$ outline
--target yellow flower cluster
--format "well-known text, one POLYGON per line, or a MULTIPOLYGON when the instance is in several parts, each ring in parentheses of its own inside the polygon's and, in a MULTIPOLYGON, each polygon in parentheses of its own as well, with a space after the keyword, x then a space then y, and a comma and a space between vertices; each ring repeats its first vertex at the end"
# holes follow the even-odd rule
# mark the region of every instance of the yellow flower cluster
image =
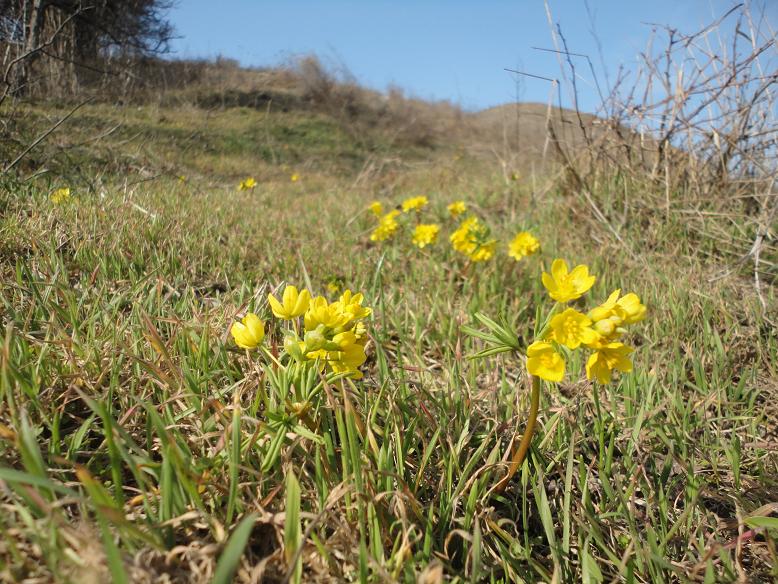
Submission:
MULTIPOLYGON (((385 241, 391 238, 399 228, 399 224, 396 218, 400 215, 400 211, 396 210, 390 211, 384 215, 380 215, 380 209, 378 209, 379 223, 370 236, 370 241, 385 241)), ((371 207, 374 213, 377 211, 371 207)))
POLYGON ((420 224, 415 227, 412 239, 412 243, 418 247, 423 248, 428 245, 432 244, 436 241, 440 230, 440 226, 436 224, 420 224))
MULTIPOLYGON (((365 347, 367 332, 363 320, 372 313, 371 309, 362 305, 364 299, 362 294, 354 294, 347 289, 338 300, 330 303, 322 296, 312 298, 308 290, 299 291, 295 286, 286 286, 280 301, 270 293, 267 300, 275 317, 284 320, 303 319, 303 338, 298 337, 297 328, 286 330, 283 344, 285 353, 293 360, 305 364, 317 364, 321 367, 328 366, 334 373, 342 373, 353 378, 363 377, 358 368, 366 361, 365 347)), ((238 346, 245 349, 255 349, 261 344, 265 336, 264 323, 256 314, 251 313, 232 325, 231 332, 238 346)))
POLYGON ((425 196, 418 196, 409 198, 402 202, 402 210, 405 214, 411 211, 416 211, 418 212, 428 204, 428 198, 425 196))
MULTIPOLYGON (((628 372, 632 370, 632 363, 629 356, 634 350, 618 340, 626 331, 625 326, 639 322, 645 318, 647 309, 633 292, 620 297, 621 291, 616 289, 605 302, 585 314, 569 307, 552 317, 536 342, 532 343, 527 350, 527 366, 530 374, 552 382, 559 382, 564 378, 565 361, 559 350, 560 345, 572 350, 584 346, 593 351, 586 363, 587 378, 604 384, 610 382, 613 370, 628 372)), ((583 296, 593 285, 596 278, 589 274, 588 266, 578 265, 571 272, 563 259, 556 259, 552 264, 551 273, 542 273, 542 281, 551 298, 558 302, 557 307, 583 296)))
POLYGON ((509 256, 518 261, 524 257, 532 255, 540 250, 540 243, 531 233, 524 231, 517 234, 509 244, 509 256))
POLYGON ((467 256, 471 261, 476 262, 489 260, 495 253, 497 241, 489 237, 491 232, 488 227, 480 222, 476 216, 470 216, 462 221, 458 228, 451 234, 450 241, 455 250, 467 256))
POLYGON ((71 193, 70 188, 66 187, 55 190, 50 196, 50 200, 55 204, 59 204, 63 203, 67 201, 71 198, 71 193))
MULTIPOLYGON (((441 231, 441 225, 437 223, 420 223, 421 211, 430 204, 427 196, 414 196, 406 199, 399 204, 397 208, 385 213, 384 205, 379 201, 374 201, 366 208, 378 219, 378 223, 370 235, 370 241, 381 242, 393 238, 402 225, 417 223, 412 227, 411 242, 420 249, 437 242, 441 231), (400 215, 414 219, 402 219, 400 215)), ((453 248, 464 255, 472 262, 484 262, 493 258, 497 252, 498 240, 490 236, 490 229, 477 216, 471 215, 462 220, 449 238, 453 248)), ((535 254, 540 248, 540 243, 530 232, 522 231, 517 234, 508 246, 508 255, 518 261, 525 257, 535 254)), ((469 205, 461 199, 447 204, 446 209, 450 217, 456 218, 466 214, 469 205)))
POLYGON ((239 191, 251 190, 255 188, 257 184, 256 180, 252 177, 248 177, 241 181, 238 186, 239 191))

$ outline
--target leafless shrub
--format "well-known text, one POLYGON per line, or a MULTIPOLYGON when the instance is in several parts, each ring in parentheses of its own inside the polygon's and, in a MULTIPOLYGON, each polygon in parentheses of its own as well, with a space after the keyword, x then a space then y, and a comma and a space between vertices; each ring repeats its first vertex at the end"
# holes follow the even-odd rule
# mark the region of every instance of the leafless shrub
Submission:
MULTIPOLYGON (((598 120, 586 125, 577 109, 577 87, 569 80, 565 85, 573 97, 580 137, 586 148, 570 148, 559 136, 565 129, 561 123, 549 123, 550 140, 563 166, 570 192, 583 197, 587 206, 618 236, 618 226, 599 209, 613 202, 601 199, 614 195, 616 183, 621 191, 641 195, 624 198, 635 216, 654 217, 665 222, 676 218, 700 236, 720 239, 721 257, 739 257, 738 266, 752 258, 757 289, 760 293, 760 274, 773 277, 774 264, 759 255, 774 235, 777 201, 778 151, 778 125, 776 121, 776 88, 778 80, 778 50, 775 32, 764 17, 755 17, 747 4, 739 4, 699 31, 687 34, 667 25, 652 24, 652 34, 635 73, 620 72, 609 94, 604 96, 598 120), (746 237, 732 238, 726 225, 709 219, 717 216, 730 223, 736 218, 748 228, 746 237)), ((569 52, 560 29, 551 27, 565 80, 576 79, 576 63, 587 56, 569 52)))

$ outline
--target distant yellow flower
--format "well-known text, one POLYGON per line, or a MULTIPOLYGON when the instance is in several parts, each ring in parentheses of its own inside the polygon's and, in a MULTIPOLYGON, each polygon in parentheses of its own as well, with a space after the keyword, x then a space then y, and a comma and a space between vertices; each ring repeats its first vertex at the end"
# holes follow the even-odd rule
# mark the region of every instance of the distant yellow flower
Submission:
POLYGON ((238 186, 238 190, 243 191, 247 190, 251 190, 255 188, 257 184, 256 180, 252 177, 248 177, 240 182, 238 186))
POLYGON ((560 382, 564 378, 565 366, 564 360, 551 343, 540 341, 536 341, 529 346, 527 350, 527 367, 530 374, 545 380, 553 382, 560 382))
POLYGON ((180 175, 177 177, 179 182, 184 183, 186 182, 186 177, 182 175, 180 175))
POLYGON ((239 322, 233 323, 231 330, 232 335, 237 345, 242 348, 247 349, 254 349, 261 343, 265 336, 264 323, 255 313, 249 313, 239 322))
POLYGON ((71 195, 70 188, 65 187, 55 190, 50 196, 50 200, 56 204, 60 204, 65 202, 70 199, 71 195))
POLYGON ((518 172, 515 172, 511 173, 510 177, 512 181, 518 181, 521 177, 521 176, 518 172))
POLYGON ((300 177, 299 176, 297 173, 295 173, 291 175, 290 179, 293 183, 298 181, 300 177))
POLYGON ((370 241, 384 241, 392 237, 399 228, 399 224, 395 218, 401 213, 397 210, 393 210, 379 218, 379 223, 370 236, 370 241))
POLYGON ((451 203, 446 207, 452 217, 456 217, 466 212, 467 206, 465 202, 460 200, 461 201, 456 201, 451 203))
POLYGON ((576 349, 582 344, 590 345, 597 342, 599 338, 598 334, 592 327, 592 321, 585 315, 572 308, 568 308, 561 313, 554 316, 549 323, 550 329, 549 340, 553 340, 572 349, 576 349))
POLYGON ((383 205, 378 201, 374 201, 368 206, 369 210, 376 216, 379 217, 382 215, 383 211, 383 205))
POLYGON ((309 303, 311 298, 309 290, 304 290, 300 293, 295 286, 287 285, 283 293, 282 302, 280 302, 271 294, 268 295, 268 299, 272 312, 277 318, 289 320, 302 316, 308 309, 309 303))
POLYGON ((551 298, 560 302, 567 302, 579 298, 593 286, 596 278, 589 275, 588 267, 584 265, 578 265, 572 271, 568 271, 567 263, 562 259, 555 259, 552 264, 551 270, 551 274, 543 272, 542 277, 543 284, 548 291, 551 298))
POLYGON ((415 227, 412 239, 413 244, 420 248, 424 248, 427 245, 433 244, 437 240, 438 234, 440 230, 440 226, 436 224, 420 224, 415 227))
POLYGON ((326 283, 326 288, 330 294, 335 294, 341 290, 341 286, 340 282, 336 279, 332 279, 326 283))
POLYGON ((611 379, 612 370, 618 370, 624 372, 628 372, 632 370, 632 363, 628 355, 635 350, 619 342, 613 342, 601 345, 587 360, 586 368, 587 378, 591 380, 595 379, 602 384, 607 384, 611 379))
POLYGON ((427 196, 417 196, 409 198, 402 202, 402 211, 407 213, 413 210, 419 211, 429 203, 427 196))
POLYGON ((540 248, 540 242, 530 233, 525 231, 517 234, 509 245, 509 255, 517 261, 521 260, 523 257, 531 255, 537 252, 540 248))
POLYGON ((493 256, 496 250, 496 240, 488 238, 490 233, 488 227, 480 223, 477 217, 469 217, 464 219, 457 229, 450 235, 450 239, 452 246, 455 250, 468 256, 470 260, 475 262, 488 260, 493 256))

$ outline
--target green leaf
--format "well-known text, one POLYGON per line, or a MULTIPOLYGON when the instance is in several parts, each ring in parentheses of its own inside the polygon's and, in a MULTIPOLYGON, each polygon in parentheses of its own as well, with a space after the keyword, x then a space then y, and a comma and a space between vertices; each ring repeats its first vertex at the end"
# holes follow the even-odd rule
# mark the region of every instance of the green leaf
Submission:
POLYGON ((248 541, 257 517, 256 514, 248 514, 237 526, 230 537, 218 561, 213 580, 213 584, 229 584, 233 581, 233 577, 248 541))

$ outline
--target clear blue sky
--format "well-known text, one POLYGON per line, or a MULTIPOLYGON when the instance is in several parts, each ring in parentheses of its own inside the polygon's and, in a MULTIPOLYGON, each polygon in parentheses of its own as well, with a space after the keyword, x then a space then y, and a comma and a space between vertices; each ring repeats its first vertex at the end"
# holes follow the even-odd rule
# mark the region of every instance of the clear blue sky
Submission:
MULTIPOLYGON (((557 56, 532 50, 532 46, 553 47, 542 0, 399 0, 392 2, 381 0, 275 0, 181 0, 170 16, 180 38, 173 43, 174 56, 185 58, 227 56, 251 66, 266 66, 285 62, 299 54, 316 53, 326 64, 336 67, 345 66, 361 84, 384 91, 391 83, 404 88, 408 94, 427 99, 448 99, 467 109, 479 109, 515 100, 517 96, 516 78, 502 69, 515 68, 550 77, 560 77, 557 56)), ((554 22, 560 23, 570 51, 590 54, 604 85, 603 64, 613 78, 622 64, 629 68, 645 45, 651 29, 645 22, 667 23, 683 31, 695 31, 737 3, 732 0, 587 0, 593 19, 588 18, 584 0, 549 0, 554 22), (593 27, 601 43, 603 58, 601 62, 592 31, 593 27)), ((521 101, 547 101, 548 83, 523 79, 518 92, 521 101)), ((581 108, 591 111, 598 102, 585 61, 580 66, 581 108)), ((778 0, 756 0, 773 25, 778 24, 778 0)))

